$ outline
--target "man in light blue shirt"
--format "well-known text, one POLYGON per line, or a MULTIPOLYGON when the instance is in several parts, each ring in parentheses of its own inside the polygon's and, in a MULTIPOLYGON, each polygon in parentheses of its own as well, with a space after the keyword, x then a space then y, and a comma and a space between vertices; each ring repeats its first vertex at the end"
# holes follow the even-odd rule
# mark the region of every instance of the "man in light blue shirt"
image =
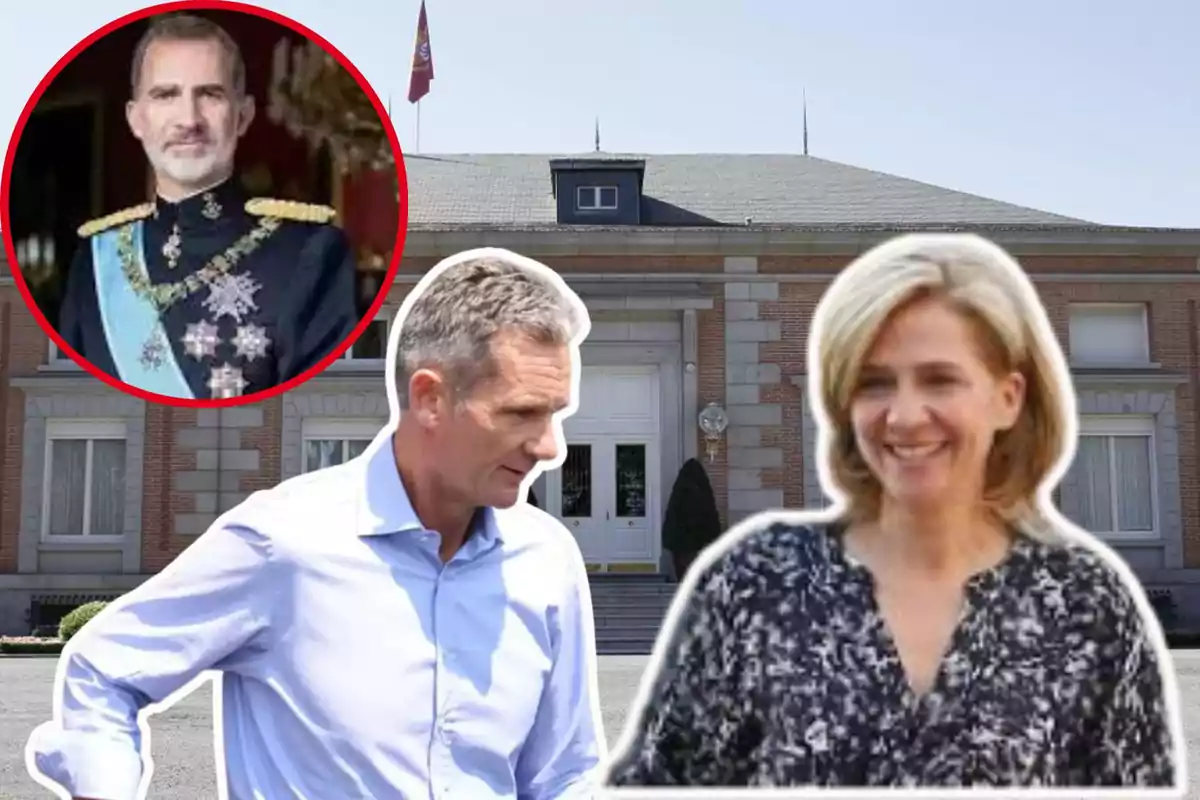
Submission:
POLYGON ((165 700, 207 670, 217 670, 218 783, 235 800, 591 799, 604 746, 599 720, 592 611, 586 572, 577 545, 560 521, 521 501, 537 470, 562 458, 562 420, 577 404, 578 348, 589 326, 583 305, 554 273, 506 251, 487 250, 447 259, 422 280, 401 309, 388 353, 393 420, 358 459, 259 492, 222 517, 171 565, 101 613, 70 642, 60 662, 54 720, 35 731, 27 751, 30 770, 88 800, 129 800, 144 796, 152 766, 143 764, 138 710, 165 700))

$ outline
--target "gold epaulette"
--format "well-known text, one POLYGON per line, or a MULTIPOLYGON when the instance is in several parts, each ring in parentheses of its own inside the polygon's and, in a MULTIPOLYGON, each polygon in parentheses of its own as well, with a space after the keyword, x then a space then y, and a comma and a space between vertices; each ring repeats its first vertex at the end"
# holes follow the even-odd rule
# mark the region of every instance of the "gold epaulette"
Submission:
POLYGON ((85 223, 76 230, 80 238, 88 238, 103 231, 138 220, 148 218, 155 211, 155 204, 147 202, 142 204, 121 210, 85 223))
POLYGON ((328 206, 271 198, 252 198, 245 203, 245 210, 250 214, 256 216, 270 217, 287 220, 323 224, 330 222, 336 215, 336 210, 328 206))

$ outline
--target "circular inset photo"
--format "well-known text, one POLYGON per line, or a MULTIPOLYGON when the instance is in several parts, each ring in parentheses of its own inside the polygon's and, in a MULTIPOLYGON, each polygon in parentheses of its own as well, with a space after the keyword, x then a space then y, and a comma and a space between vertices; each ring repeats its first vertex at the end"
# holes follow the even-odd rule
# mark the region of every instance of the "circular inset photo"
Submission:
POLYGON ((55 345, 47 369, 85 369, 110 385, 148 401, 177 406, 218 407, 256 402, 296 387, 354 349, 386 348, 373 323, 393 280, 407 227, 407 186, 397 135, 378 96, 346 57, 315 33, 276 13, 238 2, 174 2, 126 16, 97 31, 60 60, 28 101, 9 145, 0 190, 0 226, 16 283, 32 313, 55 345))

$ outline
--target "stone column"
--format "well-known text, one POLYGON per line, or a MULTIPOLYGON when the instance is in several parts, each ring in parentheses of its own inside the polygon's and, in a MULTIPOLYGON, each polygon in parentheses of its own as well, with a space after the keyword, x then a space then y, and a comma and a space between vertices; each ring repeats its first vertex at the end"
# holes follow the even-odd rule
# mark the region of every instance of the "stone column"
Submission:
MULTIPOLYGON (((779 403, 762 403, 762 386, 780 383, 781 377, 779 365, 761 362, 761 343, 781 340, 781 322, 760 319, 759 302, 779 300, 779 283, 749 279, 744 281, 732 280, 725 284, 726 401, 729 423, 726 434, 728 472, 729 520, 731 526, 757 511, 782 507, 784 503, 783 489, 763 489, 762 469, 782 469, 784 460, 783 448, 763 446, 763 428, 783 425, 783 409, 779 403)), ((757 257, 725 257, 724 269, 727 274, 751 276, 757 274, 757 257)))
POLYGON ((244 430, 261 428, 264 423, 264 412, 261 406, 242 406, 222 410, 206 409, 197 411, 195 426, 176 430, 176 443, 180 450, 195 452, 195 470, 175 472, 174 491, 192 496, 193 511, 174 514, 173 532, 178 535, 198 535, 207 530, 220 514, 239 504, 246 496, 241 487, 241 475, 260 470, 260 451, 256 448, 243 446, 242 435, 244 430))

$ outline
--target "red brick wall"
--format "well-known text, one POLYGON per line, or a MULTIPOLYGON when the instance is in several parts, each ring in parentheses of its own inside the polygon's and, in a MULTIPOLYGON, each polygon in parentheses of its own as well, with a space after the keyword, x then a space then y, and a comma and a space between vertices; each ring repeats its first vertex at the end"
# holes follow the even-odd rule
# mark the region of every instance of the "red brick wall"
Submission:
POLYGON ((4 376, 0 388, 0 573, 17 571, 17 544, 16 533, 19 522, 21 499, 20 469, 22 453, 23 393, 8 389, 7 378, 14 349, 14 316, 25 312, 18 302, 14 309, 14 290, 0 290, 0 376, 4 376), (16 413, 19 405, 22 413, 16 413))
POLYGON ((174 490, 173 477, 176 472, 196 470, 196 455, 176 446, 175 433, 178 429, 195 425, 197 411, 192 409, 147 405, 145 425, 145 452, 143 470, 142 571, 146 573, 158 572, 173 560, 195 537, 174 534, 174 514, 194 511, 192 496, 174 490))
POLYGON ((1032 275, 1056 273, 1125 274, 1135 274, 1147 272, 1160 273, 1194 273, 1196 268, 1196 256, 1091 256, 1084 258, 1076 256, 1026 256, 1019 259, 1024 269, 1032 275))
MULTIPOLYGON (((787 507, 802 507, 809 501, 818 502, 821 498, 804 498, 804 460, 801 413, 803 389, 794 385, 791 379, 806 373, 806 356, 807 332, 816 305, 826 284, 798 283, 781 283, 778 301, 759 303, 760 318, 781 321, 781 341, 761 343, 760 356, 764 362, 780 364, 781 384, 763 388, 763 403, 779 403, 783 405, 783 426, 766 430, 763 445, 783 448, 784 469, 763 471, 763 489, 784 489, 784 502, 787 507)), ((835 266, 822 264, 818 269, 835 270, 835 266)), ((777 269, 782 262, 774 261, 769 265, 777 269)))
POLYGON ((18 534, 22 509, 22 468, 24 441, 24 392, 10 386, 9 378, 32 373, 44 361, 48 348, 48 341, 27 309, 21 296, 14 286, 2 286, 0 290, 0 376, 0 418, 3 426, 2 435, 3 449, 0 462, 0 573, 16 571, 18 534))
MULTIPOLYGON (((725 365, 724 291, 722 283, 712 284, 713 309, 697 311, 698 344, 697 367, 698 404, 701 409, 709 402, 725 403, 726 382, 725 365)), ((728 479, 727 446, 719 447, 712 462, 708 461, 704 436, 698 431, 697 453, 708 472, 718 507, 721 513, 723 529, 729 524, 728 513, 728 479)))

